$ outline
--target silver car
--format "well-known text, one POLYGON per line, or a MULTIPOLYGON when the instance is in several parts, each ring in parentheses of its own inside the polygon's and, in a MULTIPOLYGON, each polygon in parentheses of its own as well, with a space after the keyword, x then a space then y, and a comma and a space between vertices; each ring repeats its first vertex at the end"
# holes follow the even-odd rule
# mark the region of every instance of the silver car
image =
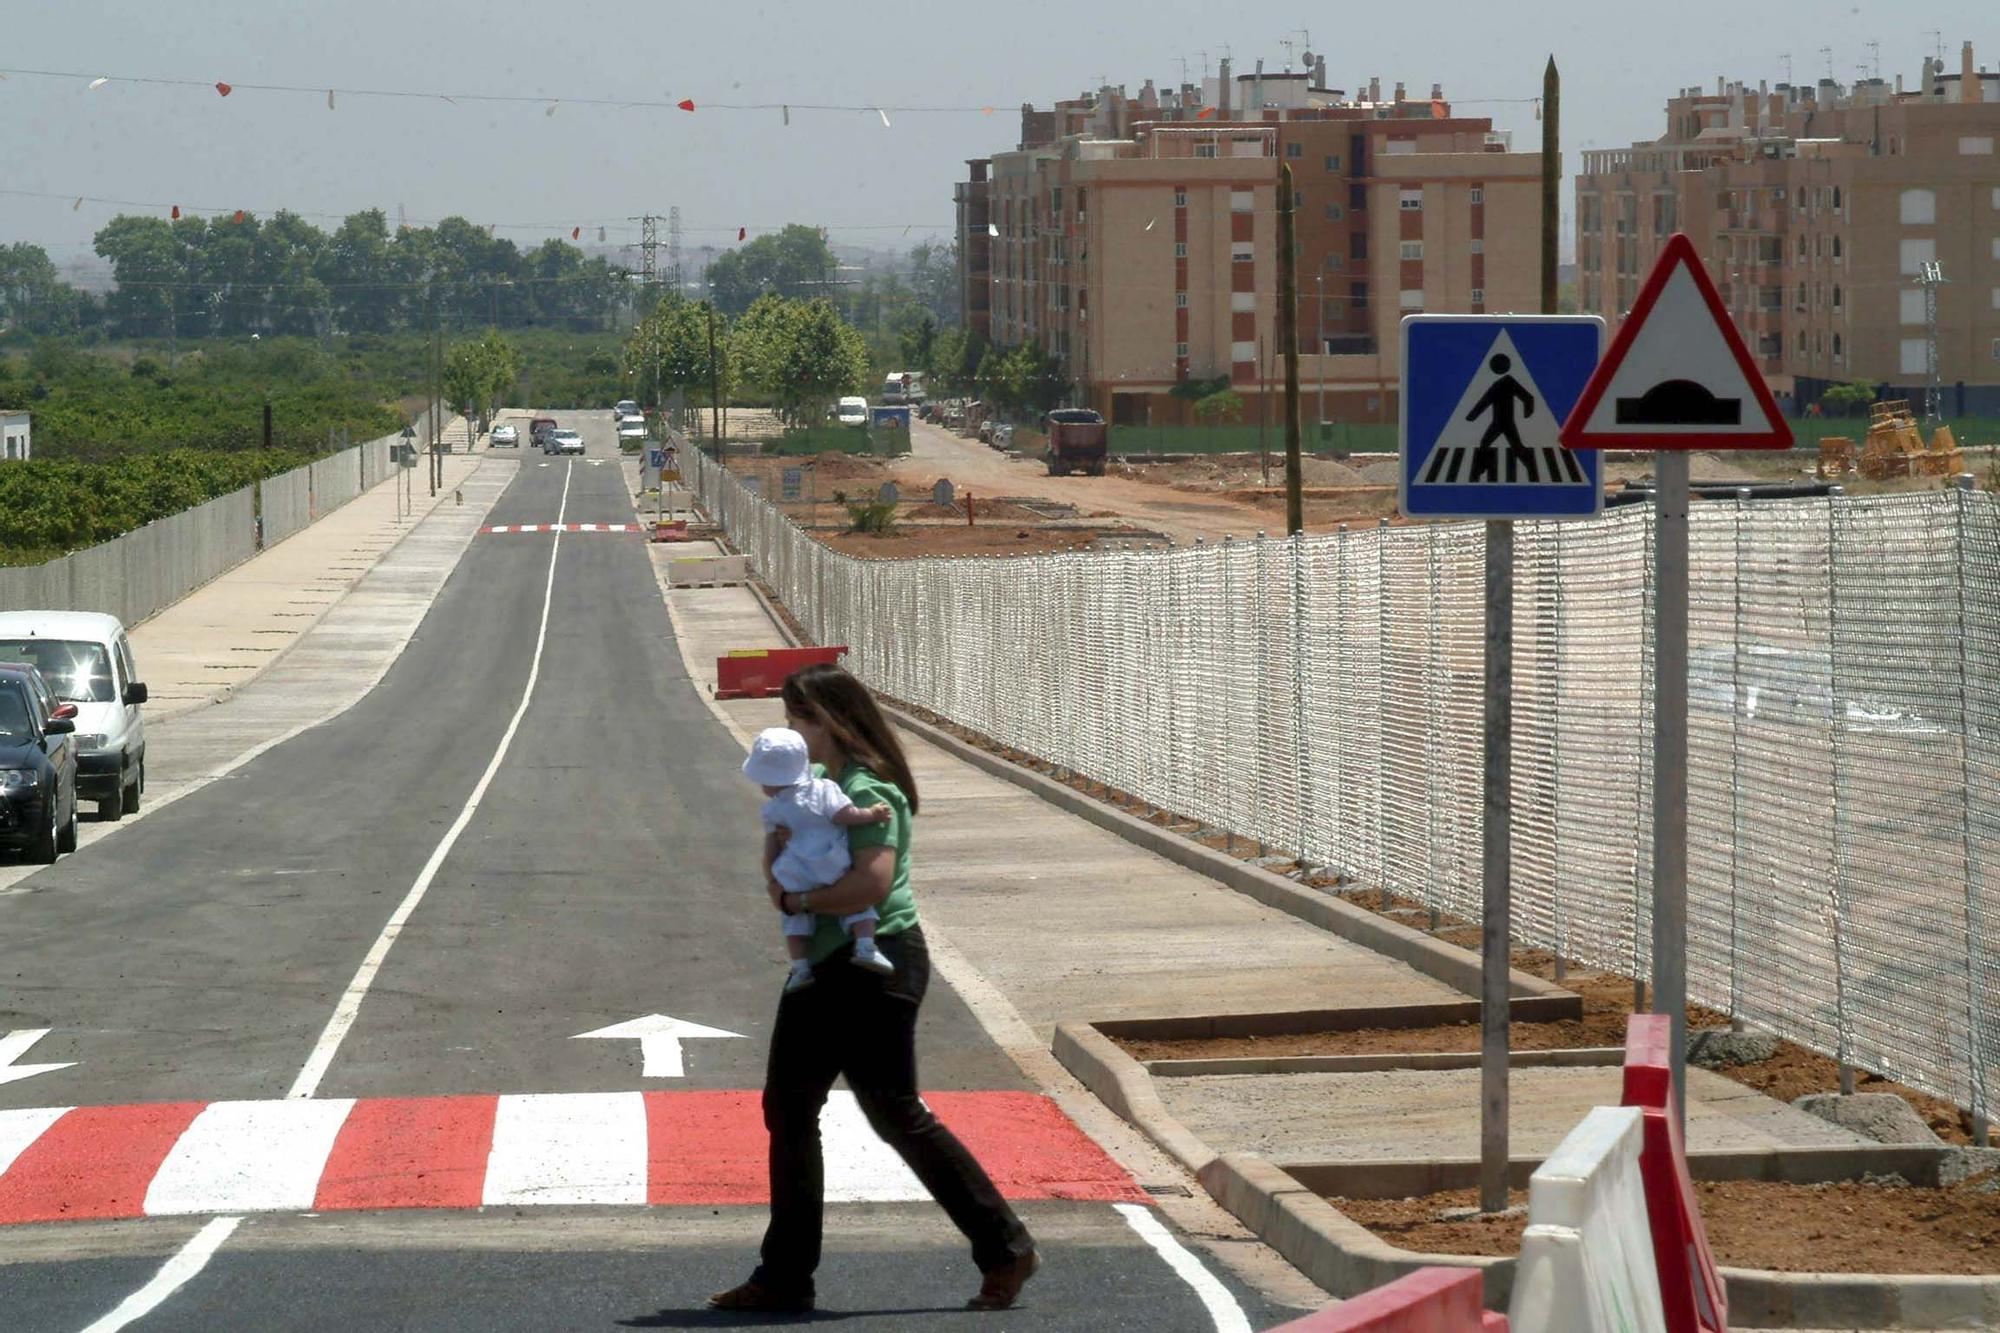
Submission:
POLYGON ((490 447, 519 447, 519 432, 517 427, 511 424, 501 424, 493 427, 490 433, 489 442, 490 447))
POLYGON ((558 429, 552 433, 553 453, 560 455, 583 455, 586 451, 585 444, 580 434, 574 430, 558 429))

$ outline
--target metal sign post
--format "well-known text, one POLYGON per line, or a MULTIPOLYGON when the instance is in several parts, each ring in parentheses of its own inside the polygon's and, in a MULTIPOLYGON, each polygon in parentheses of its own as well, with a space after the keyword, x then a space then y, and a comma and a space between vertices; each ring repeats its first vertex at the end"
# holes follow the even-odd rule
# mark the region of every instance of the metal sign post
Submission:
POLYGON ((1562 444, 1571 449, 1656 449, 1655 570, 1655 704, 1653 822, 1652 1010, 1670 1018, 1675 1111, 1685 1119, 1687 899, 1687 661, 1689 584, 1689 453, 1698 449, 1789 449, 1793 436, 1688 237, 1670 236, 1611 347, 1595 370, 1561 432, 1562 444))

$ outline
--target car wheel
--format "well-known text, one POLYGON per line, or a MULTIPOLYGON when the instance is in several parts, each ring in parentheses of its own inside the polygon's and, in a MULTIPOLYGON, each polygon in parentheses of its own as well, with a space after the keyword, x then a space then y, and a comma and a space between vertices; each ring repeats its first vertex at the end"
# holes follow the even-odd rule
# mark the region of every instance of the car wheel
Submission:
POLYGON ((59 831, 56 807, 57 802, 51 799, 46 828, 37 837, 28 850, 28 859, 35 864, 47 865, 55 863, 59 854, 59 831))
POLYGON ((77 804, 73 794, 71 802, 69 819, 58 836, 57 842, 59 851, 63 853, 73 853, 77 850, 79 835, 77 804))
POLYGON ((122 802, 125 812, 134 813, 140 810, 144 781, 144 770, 142 762, 136 769, 131 781, 124 789, 122 795, 122 802))
POLYGON ((113 789, 111 796, 97 802, 98 819, 102 822, 114 822, 121 819, 125 811, 124 801, 126 790, 123 786, 113 789))

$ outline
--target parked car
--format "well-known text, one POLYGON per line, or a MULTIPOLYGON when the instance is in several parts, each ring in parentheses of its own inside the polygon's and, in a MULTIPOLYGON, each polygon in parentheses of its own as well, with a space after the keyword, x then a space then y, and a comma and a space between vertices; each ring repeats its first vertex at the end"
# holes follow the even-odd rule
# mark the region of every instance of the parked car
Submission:
POLYGON ((74 851, 78 843, 77 768, 73 719, 50 716, 22 671, 0 672, 0 844, 21 848, 32 862, 51 865, 61 853, 74 851))
POLYGON ((620 400, 612 409, 613 418, 621 423, 627 416, 641 416, 642 412, 639 404, 633 400, 620 400))
POLYGON ((551 434, 552 447, 551 452, 561 455, 582 455, 586 452, 584 440, 577 431, 566 429, 558 429, 551 434))
POLYGON ((617 437, 621 447, 638 447, 647 437, 647 426, 643 416, 636 414, 620 417, 617 427, 617 437))
POLYGON ((863 396, 848 396, 839 398, 835 413, 836 420, 840 425, 854 427, 865 427, 869 420, 869 404, 863 396))
POLYGON ((503 424, 494 426, 490 433, 489 447, 519 447, 519 432, 517 427, 511 424, 503 424))
POLYGON ((0 612, 0 661, 35 666, 59 700, 76 705, 76 785, 82 798, 95 801, 100 817, 114 820, 139 809, 145 786, 145 738, 141 708, 148 699, 147 687, 138 679, 126 631, 116 616, 98 613, 55 611, 0 612))

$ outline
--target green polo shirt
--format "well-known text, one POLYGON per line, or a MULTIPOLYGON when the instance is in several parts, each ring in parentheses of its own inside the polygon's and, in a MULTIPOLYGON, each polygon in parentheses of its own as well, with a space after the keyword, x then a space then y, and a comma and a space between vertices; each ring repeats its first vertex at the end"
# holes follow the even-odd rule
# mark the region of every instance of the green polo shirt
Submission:
MULTIPOLYGON (((858 855, 864 848, 892 846, 896 849, 892 886, 886 899, 877 906, 879 917, 875 930, 878 937, 898 934, 917 922, 917 913, 909 882, 913 818, 904 792, 863 765, 851 764, 835 779, 847 796, 858 808, 887 803, 894 813, 887 823, 856 826, 847 830, 851 854, 858 855)), ((809 944, 809 959, 814 965, 824 961, 849 941, 837 915, 818 914, 809 944)))

